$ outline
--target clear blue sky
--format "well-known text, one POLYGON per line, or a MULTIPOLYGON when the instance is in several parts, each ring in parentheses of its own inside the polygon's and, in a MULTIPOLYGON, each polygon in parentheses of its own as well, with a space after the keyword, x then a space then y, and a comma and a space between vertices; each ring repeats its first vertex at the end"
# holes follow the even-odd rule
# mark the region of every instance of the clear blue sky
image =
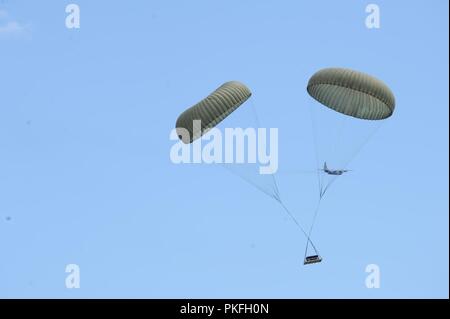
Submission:
MULTIPOLYGON (((73 1, 81 7, 81 29, 65 29, 65 1, 42 2, 1 0, 0 13, 0 297, 202 297, 339 298, 448 297, 449 282, 448 119, 448 1, 371 1, 381 8, 381 29, 371 31, 364 26, 366 1, 73 1), (306 83, 315 70, 331 66, 349 67, 375 75, 391 87, 397 99, 397 109, 350 165, 355 171, 339 180, 324 203, 314 235, 325 261, 307 268, 301 265, 305 240, 276 203, 221 167, 206 165, 173 165, 169 158, 169 134, 179 113, 224 82, 237 79, 249 85, 263 126, 280 128, 280 169, 313 169, 315 164, 306 83), (65 265, 72 263, 81 266, 81 289, 65 289, 65 265), (365 288, 366 264, 377 263, 381 271, 381 288, 365 288)), ((313 174, 299 174, 294 181, 279 182, 284 193, 296 193, 292 208, 299 219, 311 217, 317 186, 313 174)))

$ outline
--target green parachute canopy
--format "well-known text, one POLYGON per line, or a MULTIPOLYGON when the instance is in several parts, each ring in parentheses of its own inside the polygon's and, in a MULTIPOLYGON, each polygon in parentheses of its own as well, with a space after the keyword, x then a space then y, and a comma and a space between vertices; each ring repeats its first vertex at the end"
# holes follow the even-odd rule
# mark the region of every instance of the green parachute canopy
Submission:
POLYGON ((178 136, 184 143, 188 144, 193 142, 219 123, 234 111, 251 96, 251 91, 243 84, 237 81, 231 81, 225 83, 205 98, 193 106, 183 112, 178 118, 176 122, 176 128, 178 136), (188 132, 189 136, 185 133, 188 132))
POLYGON ((307 88, 308 93, 316 100, 328 107, 340 113, 357 118, 369 120, 381 120, 390 117, 393 113, 395 106, 395 98, 391 90, 381 81, 369 75, 353 70, 341 68, 328 68, 317 71, 311 78, 308 83, 307 88))

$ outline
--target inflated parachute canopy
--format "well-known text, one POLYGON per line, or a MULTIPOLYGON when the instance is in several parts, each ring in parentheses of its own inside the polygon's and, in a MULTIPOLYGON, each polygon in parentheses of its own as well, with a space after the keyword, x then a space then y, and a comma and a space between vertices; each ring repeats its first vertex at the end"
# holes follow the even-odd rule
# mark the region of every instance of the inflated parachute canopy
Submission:
POLYGON ((209 130, 218 124, 235 110, 251 96, 251 91, 243 84, 237 81, 231 81, 225 83, 205 98, 193 106, 183 112, 178 118, 176 122, 176 130, 179 137, 184 143, 189 144, 203 135, 209 130), (186 131, 189 133, 187 137, 186 131))
POLYGON ((307 88, 308 93, 316 100, 328 107, 340 113, 357 118, 369 120, 381 120, 390 117, 393 113, 395 106, 395 98, 391 90, 381 81, 369 75, 353 70, 341 68, 327 68, 319 71, 310 78, 307 88))

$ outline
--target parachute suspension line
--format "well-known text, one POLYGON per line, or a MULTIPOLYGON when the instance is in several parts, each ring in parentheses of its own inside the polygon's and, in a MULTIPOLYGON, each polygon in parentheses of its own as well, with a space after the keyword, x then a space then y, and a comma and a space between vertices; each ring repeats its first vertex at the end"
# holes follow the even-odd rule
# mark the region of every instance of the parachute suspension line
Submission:
POLYGON ((317 127, 314 114, 313 107, 312 103, 309 103, 309 108, 310 112, 312 129, 313 133, 313 140, 315 153, 316 163, 317 176, 318 180, 319 194, 319 198, 321 198, 322 190, 322 178, 320 170, 319 155, 318 144, 317 131, 317 127))
MULTIPOLYGON (((274 186, 274 196, 272 196, 283 208, 289 216, 294 222, 298 227, 307 239, 308 242, 311 242, 312 247, 317 251, 314 245, 304 229, 300 224, 293 214, 291 213, 282 200, 278 186, 277 180, 275 176, 275 174, 271 174, 274 186)), ((250 98, 250 104, 253 111, 256 123, 258 128, 260 128, 261 127, 258 114, 255 105, 252 98, 251 100, 250 98)))
POLYGON ((378 121, 377 125, 369 134, 363 141, 356 149, 355 151, 344 165, 342 169, 346 169, 350 163, 361 151, 364 147, 372 138, 378 131, 383 123, 383 121, 378 121))
MULTIPOLYGON (((324 188, 320 187, 320 195, 318 199, 317 205, 315 210, 314 213, 310 228, 309 229, 307 237, 308 239, 305 249, 305 258, 306 258, 309 245, 309 242, 313 243, 312 242, 310 238, 318 216, 320 208, 320 205, 323 199, 325 194, 329 188, 337 178, 339 176, 334 176, 331 180, 324 188)), ((313 245, 313 247, 317 254, 318 252, 313 245)))
POLYGON ((256 108, 254 104, 253 99, 252 100, 251 98, 249 103, 252 109, 254 116, 257 126, 258 129, 260 127, 260 123, 258 114, 256 110, 256 108))
MULTIPOLYGON (((280 200, 280 192, 274 175, 272 173, 271 179, 272 181, 269 188, 269 184, 267 188, 261 186, 250 178, 243 175, 237 172, 232 169, 226 164, 222 162, 222 166, 233 174, 237 176, 251 185, 263 193, 272 198, 278 201, 280 200)), ((260 127, 260 124, 258 115, 252 99, 249 99, 248 102, 252 110, 253 115, 253 119, 257 127, 260 127)))
MULTIPOLYGON (((344 164, 341 169, 347 169, 347 168, 350 163, 361 151, 364 147, 371 139, 379 129, 380 128, 382 123, 380 121, 379 123, 375 128, 363 141, 356 149, 346 162, 344 164)), ((338 176, 334 176, 328 183, 326 183, 325 187, 322 188, 320 192, 320 198, 322 198, 331 186, 337 179, 338 176)))
POLYGON ((330 158, 334 158, 334 154, 335 154, 337 148, 341 146, 342 145, 340 145, 344 129, 345 125, 345 116, 342 116, 342 118, 340 120, 338 131, 337 131, 334 142, 331 147, 330 154, 330 158))
MULTIPOLYGON (((280 194, 277 181, 275 174, 271 174, 272 180, 273 180, 274 188, 275 195, 273 197, 283 208, 288 215, 301 231, 306 238, 309 244, 309 241, 316 252, 317 252, 317 250, 315 246, 309 237, 304 229, 295 217, 286 206, 282 200, 280 194)), ((253 111, 256 123, 258 128, 261 127, 258 114, 256 108, 254 104, 253 99, 250 99, 250 104, 253 111)))
MULTIPOLYGON (((263 193, 272 198, 278 202, 301 231, 311 244, 312 248, 313 246, 316 252, 317 251, 312 241, 308 237, 306 232, 292 213, 291 213, 282 200, 278 186, 277 180, 275 174, 271 174, 273 185, 273 193, 269 192, 248 178, 246 178, 230 169, 225 165, 221 165, 235 175, 236 175, 250 184, 263 193)), ((260 124, 258 114, 255 106, 252 100, 250 98, 250 104, 253 111, 255 121, 258 128, 261 127, 260 124)))
POLYGON ((266 195, 275 200, 279 203, 298 227, 301 231, 305 237, 311 244, 311 245, 317 253, 318 252, 315 246, 304 229, 295 217, 289 210, 285 205, 282 200, 278 191, 277 189, 274 194, 272 194, 268 192, 250 180, 238 174, 226 167, 226 165, 223 165, 225 168, 235 175, 241 178, 247 182, 266 195))
POLYGON ((334 176, 327 184, 323 190, 322 189, 321 195, 321 199, 322 199, 327 191, 331 186, 334 182, 335 181, 336 181, 338 176, 334 176))
MULTIPOLYGON (((317 153, 318 153, 317 149, 317 145, 315 145, 316 149, 316 155, 318 168, 317 170, 319 177, 319 196, 316 208, 314 212, 313 218, 308 232, 308 240, 305 249, 304 257, 306 258, 309 246, 310 238, 317 219, 318 214, 320 209, 320 205, 325 194, 329 188, 337 178, 337 176, 335 176, 325 184, 323 182, 321 175, 322 175, 319 169, 319 162, 317 153)), ((345 121, 343 117, 340 122, 339 129, 338 133, 330 151, 331 158, 335 152, 337 147, 339 147, 340 140, 343 133, 345 121)), ((317 251, 314 247, 314 249, 317 254, 317 251)))
MULTIPOLYGON (((295 224, 300 230, 303 234, 307 240, 308 247, 310 243, 317 255, 318 251, 311 239, 299 222, 286 206, 282 200, 278 186, 277 180, 275 174, 271 174, 272 179, 274 187, 274 194, 270 194, 254 183, 247 179, 241 176, 245 180, 253 185, 267 195, 275 199, 282 207, 295 224)), ((258 115, 256 108, 252 99, 250 99, 250 104, 253 111, 256 124, 258 128, 261 127, 258 115)), ((317 168, 319 168, 319 159, 317 147, 315 144, 316 156, 316 160, 317 168)), ((319 185, 321 185, 320 172, 317 170, 319 182, 319 185)), ((316 136, 314 140, 317 140, 316 136)), ((315 135, 315 130, 314 133, 315 135)))
POLYGON ((306 233, 307 241, 305 246, 304 259, 306 259, 308 251, 309 245, 311 242, 311 245, 314 250, 316 255, 320 255, 318 251, 314 245, 311 239, 311 234, 319 211, 320 205, 323 195, 323 177, 321 171, 321 163, 319 162, 320 158, 319 154, 317 125, 312 103, 309 103, 309 108, 311 120, 311 124, 313 136, 314 149, 315 153, 316 167, 319 195, 317 205, 314 214, 313 219, 307 235, 306 233))
POLYGON ((239 177, 247 182, 266 195, 275 200, 280 204, 294 222, 296 224, 303 234, 311 244, 311 245, 317 253, 318 252, 315 246, 310 238, 308 238, 308 235, 304 229, 295 217, 289 210, 285 205, 282 200, 278 191, 278 190, 274 193, 272 194, 268 192, 255 183, 248 179, 236 173, 232 170, 228 169, 226 165, 221 165, 235 175, 239 177))
POLYGON ((268 196, 277 200, 279 197, 279 195, 277 191, 274 191, 274 193, 270 193, 266 190, 254 182, 247 178, 235 172, 229 168, 228 168, 226 164, 222 164, 223 167, 236 176, 237 176, 253 186, 260 191, 268 196))
POLYGON ((282 199, 278 200, 278 201, 282 207, 283 207, 286 212, 298 227, 307 239, 307 244, 311 243, 311 245, 317 254, 318 252, 318 251, 306 232, 295 217, 289 210, 281 200, 282 199))
MULTIPOLYGON (((338 176, 334 176, 332 180, 323 188, 320 189, 320 194, 315 211, 314 212, 313 218, 308 233, 308 240, 305 249, 305 257, 306 259, 308 248, 308 246, 312 232, 316 222, 320 208, 320 205, 323 199, 325 194, 334 181, 336 180, 338 176)), ((317 254, 317 251, 314 247, 314 249, 317 254)))
MULTIPOLYGON (((261 127, 258 114, 254 103, 253 99, 250 99, 249 103, 252 109, 254 116, 255 121, 257 126, 257 128, 259 128, 261 127)), ((274 192, 278 199, 279 197, 280 199, 280 192, 278 186, 277 180, 276 179, 275 174, 271 174, 272 180, 273 182, 274 192)))
MULTIPOLYGON (((337 180, 338 176, 336 175, 325 184, 322 182, 320 183, 319 188, 320 193, 318 202, 308 234, 308 239, 305 250, 305 259, 307 254, 308 249, 311 235, 319 212, 320 204, 326 193, 335 181, 337 180)), ((363 148, 373 136, 377 132, 381 125, 378 125, 364 140, 355 151, 341 169, 346 169, 351 161, 356 157, 363 148)), ((344 120, 343 122, 342 120, 340 130, 338 136, 342 134, 344 120)), ((335 145, 338 143, 336 141, 335 145)), ((318 170, 318 171, 320 175, 320 171, 318 170)))
MULTIPOLYGON (((308 239, 307 242, 305 249, 304 258, 306 259, 309 246, 310 241, 312 245, 311 236, 311 234, 317 217, 319 210, 322 197, 320 197, 317 203, 312 222, 310 228, 308 232, 307 239, 308 239)), ((317 255, 318 253, 317 249, 313 246, 313 247, 315 251, 317 255)))
MULTIPOLYGON (((347 169, 348 166, 351 162, 361 151, 368 142, 369 142, 379 129, 383 123, 384 122, 378 121, 377 125, 367 136, 356 148, 354 152, 353 152, 345 163, 343 163, 342 169, 347 169)), ((322 198, 325 194, 327 191, 336 180, 338 176, 334 176, 321 190, 321 194, 320 197, 322 198)), ((343 127, 345 122, 341 120, 340 131, 338 134, 338 136, 342 135, 343 127)))
MULTIPOLYGON (((319 187, 320 189, 320 194, 318 202, 308 234, 308 239, 305 250, 305 258, 307 254, 310 237, 316 221, 319 212, 320 204, 326 193, 335 181, 337 180, 338 176, 336 175, 325 184, 321 183, 319 187)), ((378 130, 381 126, 381 122, 364 140, 357 148, 355 151, 341 169, 346 169, 351 161, 358 155, 363 148, 378 130)), ((340 131, 339 135, 341 135, 343 127, 343 122, 342 120, 340 131)), ((319 174, 321 172, 318 170, 319 174)))
MULTIPOLYGON (((306 259, 310 242, 312 244, 311 235, 315 225, 318 215, 320 209, 320 205, 325 194, 333 182, 336 180, 337 176, 335 176, 327 183, 325 183, 323 175, 321 172, 321 164, 319 161, 319 152, 317 132, 317 125, 313 109, 313 105, 311 102, 309 105, 312 126, 314 146, 315 152, 317 172, 319 192, 319 195, 316 208, 315 209, 312 221, 307 236, 307 241, 304 256, 306 259)), ((344 118, 341 119, 338 133, 330 151, 332 155, 339 145, 344 128, 345 120, 344 118)), ((312 245, 312 246, 317 255, 318 253, 317 249, 312 245)))

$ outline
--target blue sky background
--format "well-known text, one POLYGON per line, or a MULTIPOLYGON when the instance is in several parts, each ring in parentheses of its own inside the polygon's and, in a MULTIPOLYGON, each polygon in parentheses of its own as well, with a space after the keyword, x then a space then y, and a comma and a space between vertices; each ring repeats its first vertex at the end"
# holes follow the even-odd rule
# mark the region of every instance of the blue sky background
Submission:
POLYGON ((0 297, 152 297, 183 297, 358 298, 430 297, 449 298, 448 159, 448 1, 374 1, 381 9, 381 29, 371 31, 365 27, 367 1, 74 1, 81 7, 81 30, 65 29, 65 1, 46 2, 0 0, 0 286, 0 297), (263 126, 280 128, 280 186, 297 217, 308 223, 317 197, 317 186, 314 174, 301 174, 283 180, 282 170, 314 170, 315 163, 308 95, 305 89, 309 77, 320 68, 332 66, 348 67, 366 72, 386 81, 398 100, 394 115, 386 121, 350 166, 356 171, 338 180, 324 202, 314 237, 325 261, 309 267, 301 266, 305 241, 277 203, 219 166, 171 164, 169 134, 179 114, 225 81, 240 80, 249 86, 263 126), (65 289, 65 265, 76 262, 81 268, 81 289, 65 289), (381 272, 381 289, 365 288, 366 264, 379 264, 381 272))

